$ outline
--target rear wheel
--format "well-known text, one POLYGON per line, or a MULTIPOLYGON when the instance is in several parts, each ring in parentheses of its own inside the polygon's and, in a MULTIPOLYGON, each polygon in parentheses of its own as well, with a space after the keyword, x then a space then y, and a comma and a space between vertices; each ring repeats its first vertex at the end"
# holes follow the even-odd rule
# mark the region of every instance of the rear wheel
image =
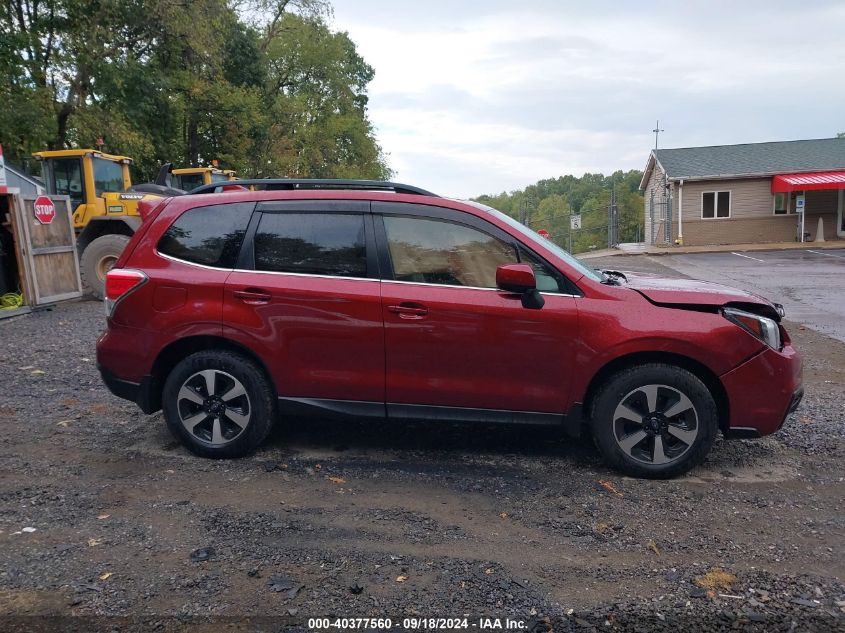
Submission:
POLYGON ((192 452, 205 457, 222 458, 243 456, 253 451, 266 437, 272 427, 276 411, 274 394, 264 374, 254 363, 239 355, 225 351, 211 350, 192 354, 176 365, 165 382, 162 402, 165 419, 172 433, 192 452))
POLYGON ((718 413, 713 397, 704 383, 692 373, 680 367, 663 364, 647 364, 627 369, 611 377, 594 399, 591 418, 592 430, 596 443, 609 465, 633 476, 653 478, 667 478, 686 472, 703 461, 713 444, 718 428, 718 413))
POLYGON ((112 268, 123 251, 130 238, 121 234, 108 234, 95 239, 89 243, 81 255, 80 264, 80 272, 85 293, 99 299, 104 297, 105 282, 106 274, 112 268))

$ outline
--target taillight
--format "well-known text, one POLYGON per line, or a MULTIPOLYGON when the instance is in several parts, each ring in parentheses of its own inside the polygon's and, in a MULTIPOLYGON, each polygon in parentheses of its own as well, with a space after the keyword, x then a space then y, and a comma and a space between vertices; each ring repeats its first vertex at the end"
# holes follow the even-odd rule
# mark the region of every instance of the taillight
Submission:
POLYGON ((107 272, 105 283, 104 302, 107 317, 111 316, 117 303, 122 299, 145 283, 148 279, 145 273, 137 270, 127 269, 113 269, 107 272))

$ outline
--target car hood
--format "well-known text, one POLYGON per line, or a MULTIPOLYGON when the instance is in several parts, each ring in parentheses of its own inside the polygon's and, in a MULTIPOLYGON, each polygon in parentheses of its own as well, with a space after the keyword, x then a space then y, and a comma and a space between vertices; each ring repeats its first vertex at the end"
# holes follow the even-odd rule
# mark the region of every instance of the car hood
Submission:
POLYGON ((773 313, 773 318, 779 318, 777 309, 772 302, 756 294, 721 284, 685 278, 666 278, 650 274, 629 272, 625 272, 627 279, 626 287, 634 289, 655 304, 677 306, 723 306, 729 304, 737 306, 758 306, 767 313, 773 313))

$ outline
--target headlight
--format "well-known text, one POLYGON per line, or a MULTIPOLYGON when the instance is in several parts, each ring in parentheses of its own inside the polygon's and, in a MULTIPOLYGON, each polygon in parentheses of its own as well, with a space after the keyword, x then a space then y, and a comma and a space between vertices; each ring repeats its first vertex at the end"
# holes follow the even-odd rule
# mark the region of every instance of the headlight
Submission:
POLYGON ((780 330, 777 323, 772 319, 734 308, 723 308, 722 312, 725 317, 750 333, 774 349, 781 349, 781 344, 780 330))

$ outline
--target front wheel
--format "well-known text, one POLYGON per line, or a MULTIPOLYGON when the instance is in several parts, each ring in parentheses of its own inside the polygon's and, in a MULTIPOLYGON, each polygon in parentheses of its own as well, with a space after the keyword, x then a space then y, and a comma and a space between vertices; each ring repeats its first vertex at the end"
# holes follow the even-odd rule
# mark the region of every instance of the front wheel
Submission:
POLYGON ((706 386, 697 376, 680 367, 664 364, 647 364, 624 370, 611 377, 594 398, 591 415, 592 432, 597 445, 609 465, 629 475, 650 478, 669 478, 686 472, 703 461, 715 441, 718 427, 718 411, 712 395, 706 386))
POLYGON ((210 350, 190 355, 177 364, 165 381, 162 404, 165 418, 172 433, 189 450, 201 456, 216 458, 240 457, 251 452, 265 439, 272 427, 276 414, 275 395, 265 375, 254 363, 240 355, 228 351, 210 350))

